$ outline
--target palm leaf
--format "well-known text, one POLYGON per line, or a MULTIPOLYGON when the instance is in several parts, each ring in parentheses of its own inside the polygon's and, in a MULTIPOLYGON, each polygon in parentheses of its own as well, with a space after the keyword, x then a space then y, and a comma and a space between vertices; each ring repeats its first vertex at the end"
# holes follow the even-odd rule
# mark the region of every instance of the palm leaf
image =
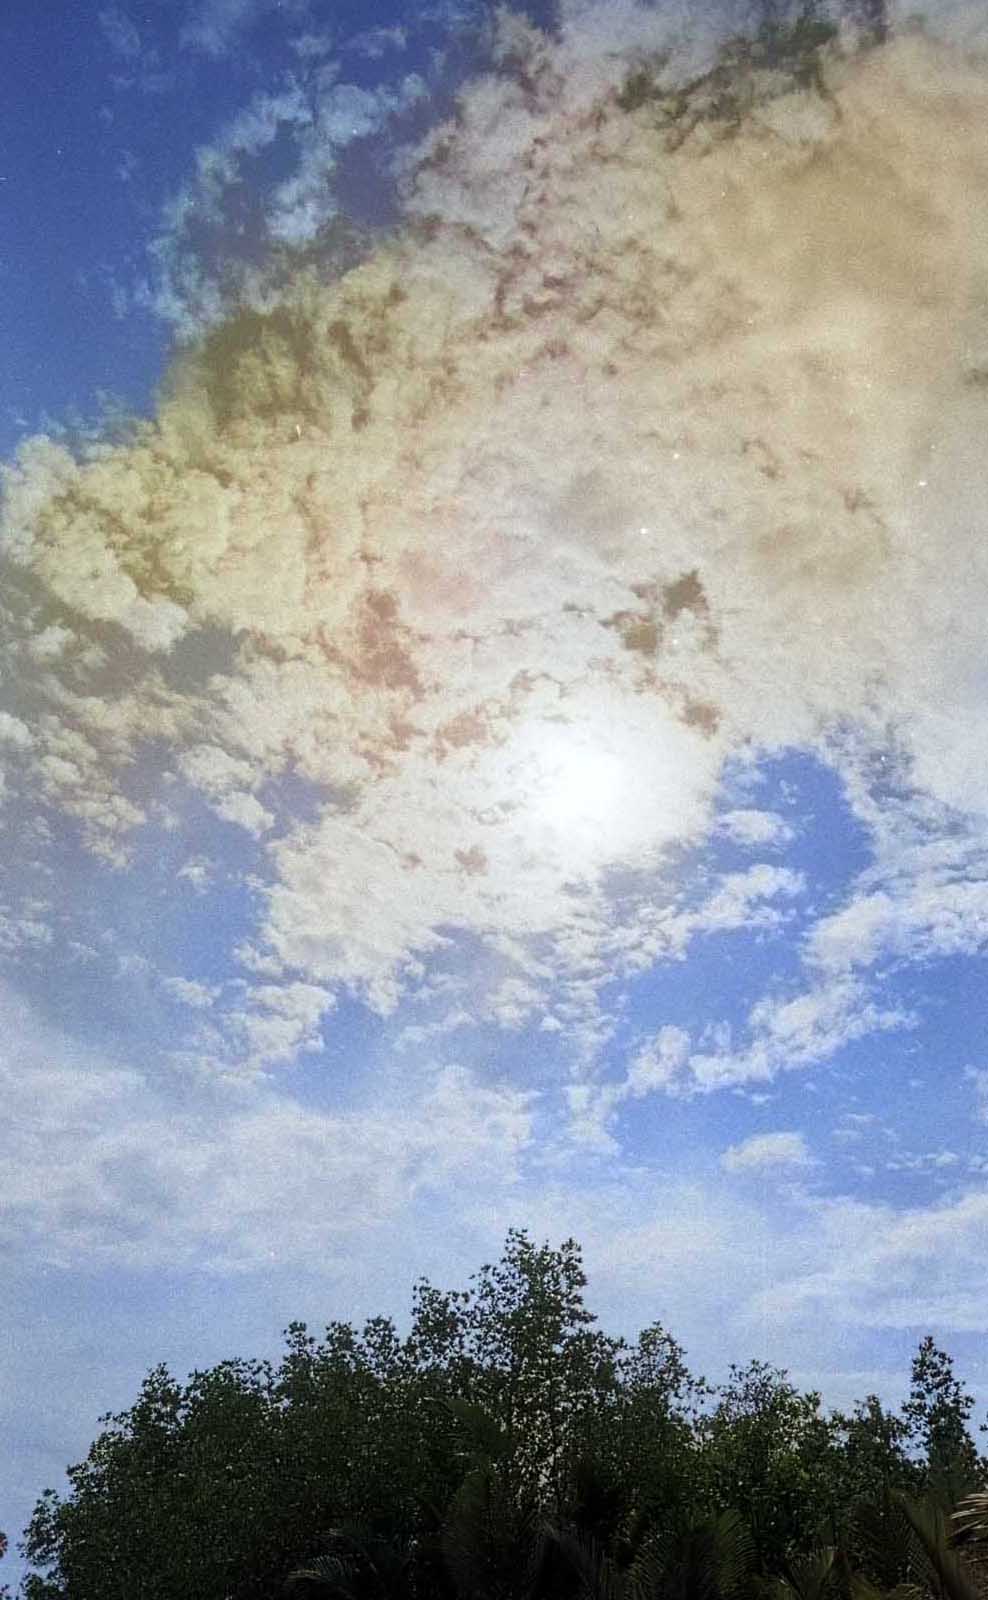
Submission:
POLYGON ((866 1574, 857 1574, 862 1583, 874 1584, 876 1594, 884 1594, 901 1584, 909 1582, 925 1572, 925 1564, 902 1508, 888 1495, 877 1501, 861 1501, 855 1507, 850 1521, 856 1562, 863 1560, 866 1574))
POLYGON ((459 1397, 439 1401, 443 1407, 466 1435, 476 1456, 491 1460, 499 1460, 504 1458, 509 1448, 507 1435, 500 1423, 480 1406, 459 1397))
POLYGON ((979 1491, 967 1495, 958 1505, 951 1515, 951 1519, 955 1523, 954 1536, 956 1540, 977 1541, 988 1539, 988 1492, 979 1491))
POLYGON ((888 1590, 883 1590, 875 1586, 859 1572, 854 1572, 850 1575, 849 1584, 851 1600, 925 1600, 923 1590, 917 1586, 903 1582, 888 1590))
POLYGON ((561 1528, 546 1528, 543 1536, 547 1544, 554 1549, 571 1581, 565 1591, 576 1600, 626 1600, 623 1574, 598 1540, 588 1533, 570 1524, 561 1528))
POLYGON ((788 1563, 786 1574, 783 1578, 770 1578, 762 1588, 764 1600, 823 1600, 832 1593, 835 1587, 836 1571, 835 1567, 836 1549, 831 1546, 821 1546, 811 1552, 788 1563))
POLYGON ((947 1600, 981 1600, 979 1591, 965 1571, 957 1554, 951 1547, 951 1531, 944 1508, 931 1499, 913 1500, 897 1491, 893 1497, 898 1503, 926 1559, 928 1576, 933 1580, 928 1584, 933 1592, 947 1600))
POLYGON ((349 1562, 334 1556, 317 1556, 306 1566, 294 1569, 283 1582, 283 1594, 287 1597, 307 1598, 338 1596, 342 1600, 356 1600, 356 1591, 353 1586, 353 1571, 349 1562))
POLYGON ((360 1522, 329 1529, 322 1539, 326 1550, 305 1566, 294 1570, 285 1581, 283 1588, 286 1596, 337 1596, 341 1600, 366 1600, 372 1596, 379 1600, 401 1600, 410 1589, 411 1552, 397 1548, 393 1542, 360 1522))
POLYGON ((655 1534, 644 1541, 628 1572, 628 1585, 634 1600, 730 1600, 741 1593, 749 1577, 754 1559, 754 1548, 750 1530, 736 1511, 728 1510, 718 1517, 694 1523, 670 1538, 655 1534))
POLYGON ((441 1546, 445 1563, 458 1593, 473 1600, 514 1600, 515 1596, 531 1594, 541 1555, 539 1544, 540 1521, 534 1500, 513 1495, 494 1464, 487 1463, 470 1471, 453 1497, 441 1534, 441 1546))

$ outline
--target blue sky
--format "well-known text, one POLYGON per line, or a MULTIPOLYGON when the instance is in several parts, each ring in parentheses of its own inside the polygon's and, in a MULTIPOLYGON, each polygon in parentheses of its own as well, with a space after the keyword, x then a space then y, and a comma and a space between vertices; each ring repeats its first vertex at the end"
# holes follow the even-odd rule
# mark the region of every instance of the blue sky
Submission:
POLYGON ((865 51, 845 15, 827 66, 827 96, 787 89, 758 102, 734 136, 664 139, 652 109, 622 110, 616 92, 643 63, 669 85, 696 77, 749 18, 740 2, 705 9, 580 0, 500 16, 472 4, 337 6, 313 0, 148 0, 140 6, 8 5, 0 22, 8 92, 0 109, 0 458, 0 859, 5 1305, 0 1523, 11 1536, 158 1360, 181 1374, 234 1354, 275 1354, 286 1323, 387 1313, 406 1326, 415 1278, 460 1287, 514 1227, 583 1245, 591 1307, 613 1334, 662 1320, 712 1382, 752 1355, 779 1363, 831 1405, 905 1397, 911 1353, 927 1331, 950 1350, 984 1417, 988 1129, 983 963, 988 917, 984 408, 988 38, 975 6, 893 7, 890 42, 865 51))

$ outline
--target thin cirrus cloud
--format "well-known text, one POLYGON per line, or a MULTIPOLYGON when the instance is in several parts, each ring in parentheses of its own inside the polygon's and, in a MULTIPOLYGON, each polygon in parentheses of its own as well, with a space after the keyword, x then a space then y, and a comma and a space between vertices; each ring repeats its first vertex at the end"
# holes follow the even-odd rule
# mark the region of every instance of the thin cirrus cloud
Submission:
POLYGON ((310 0, 197 0, 189 8, 180 31, 180 46, 215 58, 224 56, 265 16, 275 11, 286 11, 303 22, 310 9, 310 0))

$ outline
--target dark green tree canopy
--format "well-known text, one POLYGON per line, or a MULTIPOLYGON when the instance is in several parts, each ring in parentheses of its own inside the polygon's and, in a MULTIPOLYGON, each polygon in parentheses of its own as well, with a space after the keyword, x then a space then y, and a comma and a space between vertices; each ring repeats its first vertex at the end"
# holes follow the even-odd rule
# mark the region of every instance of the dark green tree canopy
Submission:
MULTIPOLYGON (((586 1282, 576 1241, 536 1247, 522 1229, 509 1231, 500 1262, 483 1266, 464 1290, 439 1290, 423 1279, 414 1286, 410 1333, 402 1340, 389 1317, 371 1317, 361 1330, 335 1320, 318 1340, 301 1321, 288 1325, 281 1363, 230 1358, 179 1383, 162 1364, 150 1370, 131 1409, 107 1416, 84 1461, 69 1468, 69 1493, 41 1495, 21 1548, 36 1569, 22 1590, 26 1600, 268 1600, 293 1572, 294 1592, 380 1600, 568 1600, 591 1593, 612 1599, 811 1600, 797 1585, 791 1596, 754 1594, 751 1584, 814 1582, 813 1600, 853 1565, 884 1591, 914 1579, 924 1539, 945 1542, 943 1494, 962 1479, 965 1492, 986 1487, 988 1474, 966 1431, 972 1401, 954 1377, 950 1357, 925 1338, 913 1363, 911 1396, 898 1416, 871 1395, 849 1415, 821 1415, 819 1393, 799 1391, 784 1371, 754 1360, 716 1387, 690 1373, 683 1348, 655 1321, 631 1344, 600 1332, 583 1298, 586 1282), (902 1501, 936 1491, 941 1499, 911 1522, 902 1501)), ((842 1600, 876 1600, 846 1583, 842 1600)))

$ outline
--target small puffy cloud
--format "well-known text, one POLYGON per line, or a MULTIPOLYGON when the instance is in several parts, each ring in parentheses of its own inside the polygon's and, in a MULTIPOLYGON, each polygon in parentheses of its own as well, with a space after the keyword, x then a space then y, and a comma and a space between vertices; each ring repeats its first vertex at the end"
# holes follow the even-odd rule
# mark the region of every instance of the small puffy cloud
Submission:
POLYGON ((161 986, 164 991, 182 1004, 197 1010, 205 1010, 213 1006, 221 990, 217 986, 176 976, 166 976, 161 979, 161 986))
POLYGON ((805 1169, 815 1164, 808 1150, 804 1136, 800 1133, 780 1131, 753 1136, 727 1149, 721 1157, 721 1167, 731 1173, 786 1171, 805 1169))
POLYGON ((378 59, 390 52, 405 50, 408 40, 407 29, 400 25, 374 27, 358 34, 348 41, 348 49, 372 59, 378 59))
POLYGON ((75 640, 71 630, 61 625, 54 624, 47 627, 26 641, 25 648, 28 655, 38 662, 51 661, 60 658, 65 650, 75 640))
POLYGON ((189 883, 194 890, 199 894, 205 893, 212 883, 215 873, 215 868, 206 858, 194 857, 185 862, 177 871, 177 877, 189 883))
POLYGON ((690 1039, 685 1030, 668 1024, 659 1030, 654 1039, 635 1056, 629 1069, 624 1087, 629 1097, 638 1098, 659 1090, 668 1090, 675 1082, 688 1060, 690 1039))
POLYGON ((783 845, 792 839, 792 829, 778 813, 756 809, 736 809, 721 814, 718 820, 718 830, 735 842, 744 846, 783 845))
POLYGON ((23 750, 31 748, 34 742, 31 732, 25 723, 19 718, 5 711, 0 711, 0 745, 23 750))

